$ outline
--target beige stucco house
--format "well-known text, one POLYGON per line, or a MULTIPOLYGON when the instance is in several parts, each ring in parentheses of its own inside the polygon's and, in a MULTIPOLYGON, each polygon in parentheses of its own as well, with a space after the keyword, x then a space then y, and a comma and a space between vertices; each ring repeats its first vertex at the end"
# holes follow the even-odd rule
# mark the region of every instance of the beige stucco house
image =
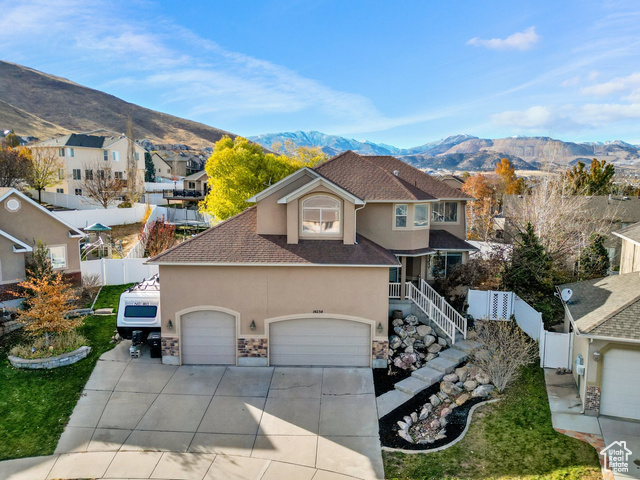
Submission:
POLYGON ((63 273, 69 280, 79 282, 81 273, 79 239, 86 235, 73 227, 16 189, 0 187, 0 303, 17 298, 10 292, 15 291, 15 285, 26 278, 25 266, 37 243, 42 242, 47 249, 54 270, 63 273))
POLYGON ((208 192, 208 176, 205 170, 202 170, 185 177, 181 183, 183 188, 176 188, 172 190, 166 190, 163 192, 163 196, 167 201, 167 205, 172 201, 186 205, 192 205, 203 200, 208 192))
MULTIPOLYGON (((127 181, 128 139, 124 136, 104 136, 81 134, 71 134, 53 138, 28 146, 36 156, 38 151, 46 155, 53 155, 63 163, 64 168, 59 171, 59 183, 45 190, 67 194, 83 195, 83 182, 88 176, 99 175, 101 170, 110 171, 114 177, 127 181)), ((137 166, 137 184, 142 186, 144 182, 145 165, 144 158, 145 149, 134 143, 134 150, 137 166)))
POLYGON ((469 251, 476 250, 465 241, 465 194, 392 157, 363 156, 347 151, 312 169, 303 168, 247 200, 255 205, 199 235, 155 257, 147 263, 160 265, 163 363, 184 364, 293 365, 387 367, 390 280, 397 290, 393 296, 404 298, 407 290, 417 291, 408 280, 421 281, 467 259, 469 251))
POLYGON ((582 402, 584 413, 591 415, 605 415, 640 420, 640 223, 613 233, 622 239, 620 274, 561 286, 559 290, 569 289, 573 292, 570 299, 564 303, 566 318, 564 331, 573 332, 572 370, 582 402))

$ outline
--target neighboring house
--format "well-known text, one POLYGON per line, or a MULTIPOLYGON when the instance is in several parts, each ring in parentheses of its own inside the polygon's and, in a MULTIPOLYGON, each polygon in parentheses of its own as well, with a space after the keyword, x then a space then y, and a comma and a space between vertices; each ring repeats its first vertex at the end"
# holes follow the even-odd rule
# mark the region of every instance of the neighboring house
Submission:
POLYGON ((465 182, 466 181, 462 178, 458 176, 454 175, 445 175, 437 179, 441 181, 452 188, 461 189, 465 182))
POLYGON ((203 170, 208 157, 196 151, 184 150, 175 151, 171 150, 164 150, 160 152, 155 152, 171 169, 171 173, 174 178, 184 177, 203 170))
MULTIPOLYGON (((465 242, 465 194, 390 156, 363 156, 347 151, 312 169, 303 168, 247 200, 256 205, 148 261, 159 266, 161 285, 162 335, 163 363, 177 364, 293 365, 387 367, 390 298, 423 298, 424 279, 432 273, 444 273, 454 264, 466 261, 474 247, 465 242), (418 287, 404 280, 418 280, 418 287)), ((466 332, 465 325, 444 317, 451 332, 466 332)))
POLYGON ((572 360, 574 376, 584 408, 585 413, 593 415, 605 415, 640 420, 640 228, 638 224, 613 233, 622 239, 622 260, 620 266, 620 274, 602 278, 558 286, 559 291, 568 287, 573 293, 569 301, 564 303, 565 311, 565 332, 573 332, 572 360), (578 371, 578 363, 584 366, 584 373, 578 371))
POLYGON ((183 189, 167 190, 163 191, 163 198, 166 199, 168 204, 173 200, 182 203, 186 205, 203 200, 208 192, 208 174, 203 170, 183 178, 183 189))
POLYGON ((42 242, 46 247, 54 271, 63 273, 67 279, 80 283, 81 277, 79 239, 85 236, 82 232, 73 227, 16 189, 0 188, 0 302, 15 299, 11 292, 17 284, 26 278, 25 268, 29 258, 38 242, 42 242))
POLYGON ((171 166, 166 160, 156 152, 151 152, 151 159, 154 165, 154 169, 157 181, 160 181, 160 179, 169 179, 173 181, 174 177, 171 166))
MULTIPOLYGON (((584 201, 583 209, 584 225, 605 223, 607 227, 605 247, 608 251, 612 270, 616 270, 620 263, 621 247, 621 240, 612 233, 640 221, 640 197, 622 197, 604 196, 589 196, 581 197, 584 201)), ((518 211, 522 202, 526 201, 526 196, 520 195, 504 195, 502 213, 493 220, 496 231, 496 238, 502 240, 506 243, 512 243, 518 234, 509 219, 510 212, 518 211)))
MULTIPOLYGON (((83 181, 90 176, 99 175, 101 170, 93 171, 98 164, 110 169, 115 178, 127 181, 128 139, 124 136, 104 136, 81 134, 70 134, 36 143, 28 146, 34 153, 39 150, 47 150, 47 154, 50 152, 63 162, 64 168, 60 170, 59 175, 60 182, 54 186, 45 190, 68 194, 83 195, 83 181)), ((136 143, 134 147, 137 166, 137 183, 143 186, 145 169, 144 156, 145 150, 136 143)))

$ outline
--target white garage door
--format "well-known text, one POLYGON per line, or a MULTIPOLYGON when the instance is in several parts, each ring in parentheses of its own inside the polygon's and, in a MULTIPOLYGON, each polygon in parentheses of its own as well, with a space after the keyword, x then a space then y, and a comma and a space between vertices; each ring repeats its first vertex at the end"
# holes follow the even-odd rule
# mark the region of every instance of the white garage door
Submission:
POLYGON ((236 361, 236 336, 235 317, 226 313, 214 311, 197 311, 186 314, 181 317, 181 342, 182 364, 212 364, 235 365, 236 361))
POLYGON ((603 375, 600 414, 635 419, 640 419, 640 351, 612 349, 603 354, 603 375))
POLYGON ((269 335, 270 365, 307 366, 350 366, 369 367, 371 359, 371 325, 351 321, 335 319, 307 319, 303 318, 273 323, 269 325, 269 335))

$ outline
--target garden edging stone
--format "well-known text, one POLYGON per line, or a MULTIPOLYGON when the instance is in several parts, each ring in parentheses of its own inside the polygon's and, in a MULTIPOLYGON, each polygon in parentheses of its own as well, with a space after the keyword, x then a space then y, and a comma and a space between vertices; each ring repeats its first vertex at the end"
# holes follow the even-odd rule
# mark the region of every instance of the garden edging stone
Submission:
POLYGON ((8 357, 9 361, 14 368, 33 369, 51 369, 73 364, 87 357, 91 351, 91 347, 87 346, 83 346, 73 351, 56 356, 34 359, 25 359, 10 355, 8 357))

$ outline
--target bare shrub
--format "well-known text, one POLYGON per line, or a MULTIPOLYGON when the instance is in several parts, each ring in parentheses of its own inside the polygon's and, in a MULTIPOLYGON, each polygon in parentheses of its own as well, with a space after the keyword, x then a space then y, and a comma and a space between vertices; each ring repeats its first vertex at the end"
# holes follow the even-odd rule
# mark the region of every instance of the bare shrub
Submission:
POLYGON ((484 320, 475 322, 475 327, 477 334, 477 340, 483 344, 482 348, 474 354, 474 363, 488 374, 498 391, 501 392, 517 377, 519 369, 535 361, 538 354, 538 347, 536 342, 532 341, 514 321, 499 321, 484 320))
POLYGON ((77 349, 84 345, 88 345, 88 340, 76 331, 72 331, 59 333, 49 338, 49 346, 45 337, 39 337, 35 339, 30 343, 26 344, 22 344, 12 347, 10 354, 22 358, 41 358, 63 354, 77 349))
POLYGON ((92 304, 97 296, 101 286, 102 286, 102 277, 98 274, 86 274, 82 276, 82 285, 79 294, 80 299, 82 304, 92 304))

